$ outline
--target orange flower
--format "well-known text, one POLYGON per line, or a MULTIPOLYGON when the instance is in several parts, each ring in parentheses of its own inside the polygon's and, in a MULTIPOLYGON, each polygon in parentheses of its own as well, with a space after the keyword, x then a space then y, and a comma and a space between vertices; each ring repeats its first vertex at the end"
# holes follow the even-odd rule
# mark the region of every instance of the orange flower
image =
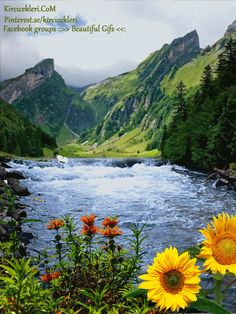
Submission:
POLYGON ((41 278, 41 280, 47 283, 52 280, 60 277, 61 275, 62 274, 58 271, 54 271, 54 272, 42 275, 40 278, 41 278))
POLYGON ((115 237, 123 234, 123 232, 119 229, 121 228, 115 227, 113 228, 107 227, 105 229, 101 230, 101 233, 102 235, 107 237, 111 239, 115 237))
POLYGON ((96 217, 97 216, 93 214, 91 215, 84 216, 80 218, 81 221, 88 226, 92 226, 94 223, 96 217))
POLYGON ((118 222, 118 219, 114 217, 107 217, 103 220, 102 224, 103 226, 113 228, 116 226, 117 226, 118 222))
POLYGON ((99 232, 99 228, 93 225, 89 226, 90 225, 84 225, 82 230, 81 232, 82 234, 87 236, 91 236, 99 232))
POLYGON ((46 282, 47 284, 51 279, 51 275, 50 274, 46 274, 44 275, 43 275, 40 277, 42 281, 46 282))
POLYGON ((53 271, 55 272, 51 273, 51 280, 54 279, 59 278, 61 275, 62 274, 58 271, 53 271))
POLYGON ((59 229, 59 228, 64 226, 64 224, 65 224, 63 220, 59 219, 54 219, 50 221, 49 222, 47 226, 47 229, 59 229))

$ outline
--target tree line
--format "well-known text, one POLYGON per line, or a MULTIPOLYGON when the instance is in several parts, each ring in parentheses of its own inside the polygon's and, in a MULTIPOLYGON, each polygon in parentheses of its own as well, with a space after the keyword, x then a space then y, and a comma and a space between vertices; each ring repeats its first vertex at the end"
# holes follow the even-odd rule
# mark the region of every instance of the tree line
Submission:
POLYGON ((43 155, 43 148, 45 146, 54 148, 57 147, 56 140, 49 135, 42 131, 40 128, 33 125, 25 118, 20 114, 10 105, 6 103, 0 99, 0 151, 21 156, 30 156, 35 157, 43 155))
POLYGON ((163 157, 171 160, 177 163, 204 169, 210 169, 216 166, 221 168, 228 167, 229 163, 236 161, 236 41, 231 38, 226 43, 223 52, 219 55, 217 66, 215 70, 208 64, 203 71, 200 84, 197 89, 187 91, 183 81, 179 82, 174 95, 175 99, 172 111, 172 121, 169 126, 165 126, 160 147, 162 151, 163 157))

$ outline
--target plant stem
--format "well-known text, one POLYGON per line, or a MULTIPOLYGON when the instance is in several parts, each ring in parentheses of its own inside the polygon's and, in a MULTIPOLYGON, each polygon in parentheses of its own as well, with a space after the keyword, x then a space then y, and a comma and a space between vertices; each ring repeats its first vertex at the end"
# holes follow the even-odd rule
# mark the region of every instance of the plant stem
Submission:
POLYGON ((62 259, 61 252, 61 248, 60 237, 58 229, 56 231, 56 238, 55 236, 56 242, 56 250, 58 255, 59 263, 61 264, 62 259))
POLYGON ((19 312, 19 308, 21 293, 21 288, 22 290, 21 281, 20 283, 17 295, 16 306, 16 314, 20 313, 19 312))
POLYGON ((215 302, 220 305, 222 304, 222 294, 221 290, 222 280, 215 280, 215 302))
POLYGON ((115 248, 115 243, 114 239, 110 239, 108 242, 108 246, 111 253, 111 261, 110 259, 111 265, 111 279, 110 286, 112 295, 114 294, 115 280, 115 250, 116 246, 115 248))
POLYGON ((12 243, 13 253, 13 257, 16 258, 16 235, 15 226, 12 231, 12 243))

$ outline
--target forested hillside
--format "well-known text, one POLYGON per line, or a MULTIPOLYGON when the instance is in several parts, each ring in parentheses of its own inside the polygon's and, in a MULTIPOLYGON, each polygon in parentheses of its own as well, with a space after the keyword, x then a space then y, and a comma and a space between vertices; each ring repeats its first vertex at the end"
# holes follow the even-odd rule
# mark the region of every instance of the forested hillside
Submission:
POLYGON ((40 128, 33 125, 23 116, 16 111, 13 107, 1 99, 0 100, 0 151, 6 152, 20 156, 43 156, 43 147, 48 147, 55 148, 56 146, 55 140, 41 130, 40 128))
POLYGON ((17 77, 0 83, 0 97, 13 106, 33 123, 52 136, 57 138, 59 145, 72 140, 77 137, 79 133, 96 125, 95 114, 93 108, 81 98, 80 94, 67 86, 66 85, 63 78, 54 70, 54 59, 44 59, 33 67, 25 70, 25 73, 17 77))
POLYGON ((219 55, 216 70, 215 72, 210 65, 206 65, 202 74, 200 85, 196 90, 191 90, 187 91, 184 83, 180 81, 175 91, 172 110, 172 122, 165 129, 161 145, 163 156, 175 162, 183 164, 192 165, 201 168, 211 168, 215 166, 222 167, 227 167, 229 163, 236 161, 236 41, 230 38, 226 44, 223 52, 219 55))

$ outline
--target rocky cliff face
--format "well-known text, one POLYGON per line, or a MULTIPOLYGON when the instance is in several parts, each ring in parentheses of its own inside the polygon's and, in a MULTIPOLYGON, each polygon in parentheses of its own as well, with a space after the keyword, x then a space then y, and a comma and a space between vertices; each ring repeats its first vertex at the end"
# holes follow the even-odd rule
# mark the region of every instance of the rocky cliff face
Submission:
MULTIPOLYGON (((40 83, 36 84, 35 87, 27 92, 23 91, 22 96, 12 102, 12 104, 19 112, 23 114, 33 123, 40 126, 43 130, 47 131, 50 135, 56 136, 64 122, 70 102, 70 97, 67 93, 66 87, 65 83, 63 79, 58 73, 54 71, 51 76, 47 73, 48 77, 43 76, 43 78, 40 83)), ((29 77, 37 77, 43 74, 35 74, 34 70, 30 70, 29 77)))
POLYGON ((24 74, 14 79, 5 81, 0 84, 0 98, 1 98, 11 104, 15 101, 23 97, 39 86, 54 74, 54 59, 45 59, 37 64, 32 68, 26 70, 24 74))
POLYGON ((226 31, 225 36, 228 36, 234 33, 236 33, 236 20, 231 24, 229 25, 226 31))
POLYGON ((74 134, 82 131, 87 128, 93 127, 95 123, 92 109, 81 98, 79 94, 67 87, 63 79, 54 69, 54 59, 45 59, 26 71, 21 76, 0 83, 0 98, 1 98, 11 104, 21 113, 29 119, 33 124, 38 125, 45 131, 51 135, 57 137, 62 129, 68 133, 74 134))
POLYGON ((139 74, 141 79, 152 79, 152 82, 159 83, 162 79, 169 71, 174 65, 179 67, 186 63, 190 61, 197 56, 200 51, 199 42, 199 38, 196 29, 182 37, 178 38, 173 41, 170 45, 166 44, 158 51, 155 52, 149 57, 140 64, 138 68, 139 74))
POLYGON ((183 37, 175 39, 171 44, 165 44, 160 50, 155 52, 152 54, 137 67, 138 78, 137 76, 138 83, 136 89, 132 91, 130 95, 124 97, 123 99, 119 99, 117 103, 112 108, 108 114, 104 122, 100 132, 101 140, 105 140, 122 128, 133 127, 139 125, 149 110, 162 95, 160 88, 160 84, 163 79, 173 68, 176 70, 185 64, 189 62, 198 55, 200 51, 198 35, 196 31, 192 31, 183 37))

